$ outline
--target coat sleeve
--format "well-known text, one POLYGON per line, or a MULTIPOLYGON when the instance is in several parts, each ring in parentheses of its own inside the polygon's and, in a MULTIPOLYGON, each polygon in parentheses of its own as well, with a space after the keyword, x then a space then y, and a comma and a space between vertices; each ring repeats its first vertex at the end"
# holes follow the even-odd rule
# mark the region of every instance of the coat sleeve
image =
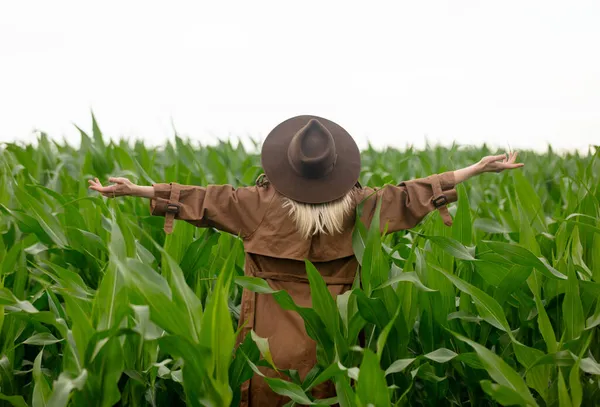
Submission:
POLYGON ((380 189, 364 188, 363 194, 365 198, 363 202, 362 220, 368 227, 375 213, 377 201, 381 199, 380 226, 382 232, 386 227, 389 233, 414 227, 428 214, 436 209, 440 210, 444 223, 449 226, 453 223, 448 211, 447 204, 457 201, 457 196, 454 172, 452 171, 403 182, 397 185, 388 185, 380 189))
POLYGON ((230 185, 209 185, 205 187, 198 186, 182 185, 175 183, 159 183, 153 185, 155 197, 150 200, 150 211, 153 216, 165 216, 165 233, 171 233, 173 220, 182 220, 199 227, 210 227, 243 237, 247 237, 255 231, 260 224, 272 197, 272 192, 260 186, 242 187, 237 189, 230 185))

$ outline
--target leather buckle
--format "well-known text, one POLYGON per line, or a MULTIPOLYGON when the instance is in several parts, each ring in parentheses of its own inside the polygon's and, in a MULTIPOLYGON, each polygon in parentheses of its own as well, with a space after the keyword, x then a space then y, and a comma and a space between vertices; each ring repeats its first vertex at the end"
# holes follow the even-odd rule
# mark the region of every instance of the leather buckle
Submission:
POLYGON ((448 202, 448 200, 446 196, 445 195, 441 195, 436 198, 435 197, 432 201, 435 207, 438 208, 447 204, 448 202))
POLYGON ((167 213, 171 213, 175 214, 179 213, 179 205, 170 203, 171 204, 167 204, 166 211, 167 213))

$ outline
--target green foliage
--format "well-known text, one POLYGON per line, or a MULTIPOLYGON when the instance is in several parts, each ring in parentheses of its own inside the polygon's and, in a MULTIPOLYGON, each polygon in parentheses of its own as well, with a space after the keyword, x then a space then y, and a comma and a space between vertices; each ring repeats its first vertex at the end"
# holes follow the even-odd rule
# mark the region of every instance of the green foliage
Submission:
MULTIPOLYGON (((196 146, 178 137, 163 148, 149 149, 141 143, 105 142, 94 118, 91 137, 82 130, 80 149, 52 142, 42 133, 36 145, 5 144, 0 151, 0 406, 159 406, 164 405, 223 406, 240 404, 240 385, 263 367, 274 365, 268 341, 252 332, 235 348, 235 342, 242 288, 272 295, 283 308, 299 313, 318 348, 319 364, 302 380, 295 371, 279 371, 282 377, 265 379, 274 391, 299 404, 355 406, 519 405, 540 406, 591 406, 600 404, 600 341, 597 328, 600 321, 600 148, 586 155, 523 152, 524 170, 479 176, 458 187, 459 202, 450 208, 456 222, 448 229, 434 212, 414 230, 381 236, 378 213, 371 225, 356 224, 352 243, 362 270, 352 290, 333 299, 313 264, 305 263, 313 300, 313 309, 298 306, 286 291, 274 291, 264 280, 243 276, 243 246, 238 238, 176 222, 174 235, 164 236, 162 219, 149 215, 147 200, 132 198, 108 200, 87 191, 87 179, 96 175, 104 183, 109 176, 125 176, 140 184, 171 181, 189 184, 229 183, 237 186, 252 184, 260 172, 260 157, 226 141, 215 146, 196 146), (336 398, 316 401, 310 390, 329 379, 335 384, 336 398)), ((493 152, 485 148, 430 147, 425 150, 364 150, 361 183, 378 186, 463 167, 493 152)))

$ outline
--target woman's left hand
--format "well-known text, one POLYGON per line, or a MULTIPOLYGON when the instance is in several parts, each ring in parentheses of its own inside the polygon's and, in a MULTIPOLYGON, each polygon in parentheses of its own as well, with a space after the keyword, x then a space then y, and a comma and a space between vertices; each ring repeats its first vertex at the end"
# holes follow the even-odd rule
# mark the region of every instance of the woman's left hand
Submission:
POLYGON ((476 167, 480 173, 489 172, 494 172, 498 173, 506 170, 519 168, 524 166, 524 163, 516 163, 518 152, 515 151, 509 154, 504 154, 493 156, 488 156, 483 158, 480 162, 476 164, 476 167))

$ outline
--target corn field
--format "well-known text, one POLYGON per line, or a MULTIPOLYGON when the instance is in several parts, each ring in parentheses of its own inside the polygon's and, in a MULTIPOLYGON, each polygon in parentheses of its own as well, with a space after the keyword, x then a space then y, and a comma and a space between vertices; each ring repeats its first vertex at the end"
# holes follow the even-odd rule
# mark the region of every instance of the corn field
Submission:
MULTIPOLYGON (((199 146, 178 137, 161 148, 149 148, 140 142, 105 142, 95 119, 90 132, 81 131, 81 145, 77 149, 41 134, 36 145, 6 144, 0 150, 0 405, 25 406, 238 406, 241 385, 263 366, 273 365, 268 340, 251 334, 235 347, 242 289, 273 295, 282 307, 300 313, 318 347, 319 364, 303 379, 294 371, 279 370, 281 377, 267 380, 273 390, 290 398, 288 405, 393 406, 599 406, 600 398, 600 146, 584 154, 520 153, 525 168, 505 174, 484 174, 458 186, 459 201, 450 208, 455 224, 446 228, 436 211, 413 230, 382 235, 377 226, 357 224, 354 231, 354 251, 362 267, 352 290, 334 299, 311 264, 306 263, 313 299, 313 308, 298 307, 286 292, 273 291, 266 281, 243 275, 243 244, 237 237, 176 221, 173 235, 162 232, 164 218, 150 216, 148 199, 129 197, 108 200, 88 190, 87 180, 97 176, 104 184, 110 176, 124 176, 141 185, 164 182, 198 185, 217 184, 250 185, 261 172, 259 156, 227 141, 213 147, 199 146), (337 398, 314 400, 310 389, 328 380, 335 382, 337 398)), ((363 150, 362 185, 379 186, 467 166, 494 152, 484 146, 475 148, 431 146, 423 150, 363 150)))

